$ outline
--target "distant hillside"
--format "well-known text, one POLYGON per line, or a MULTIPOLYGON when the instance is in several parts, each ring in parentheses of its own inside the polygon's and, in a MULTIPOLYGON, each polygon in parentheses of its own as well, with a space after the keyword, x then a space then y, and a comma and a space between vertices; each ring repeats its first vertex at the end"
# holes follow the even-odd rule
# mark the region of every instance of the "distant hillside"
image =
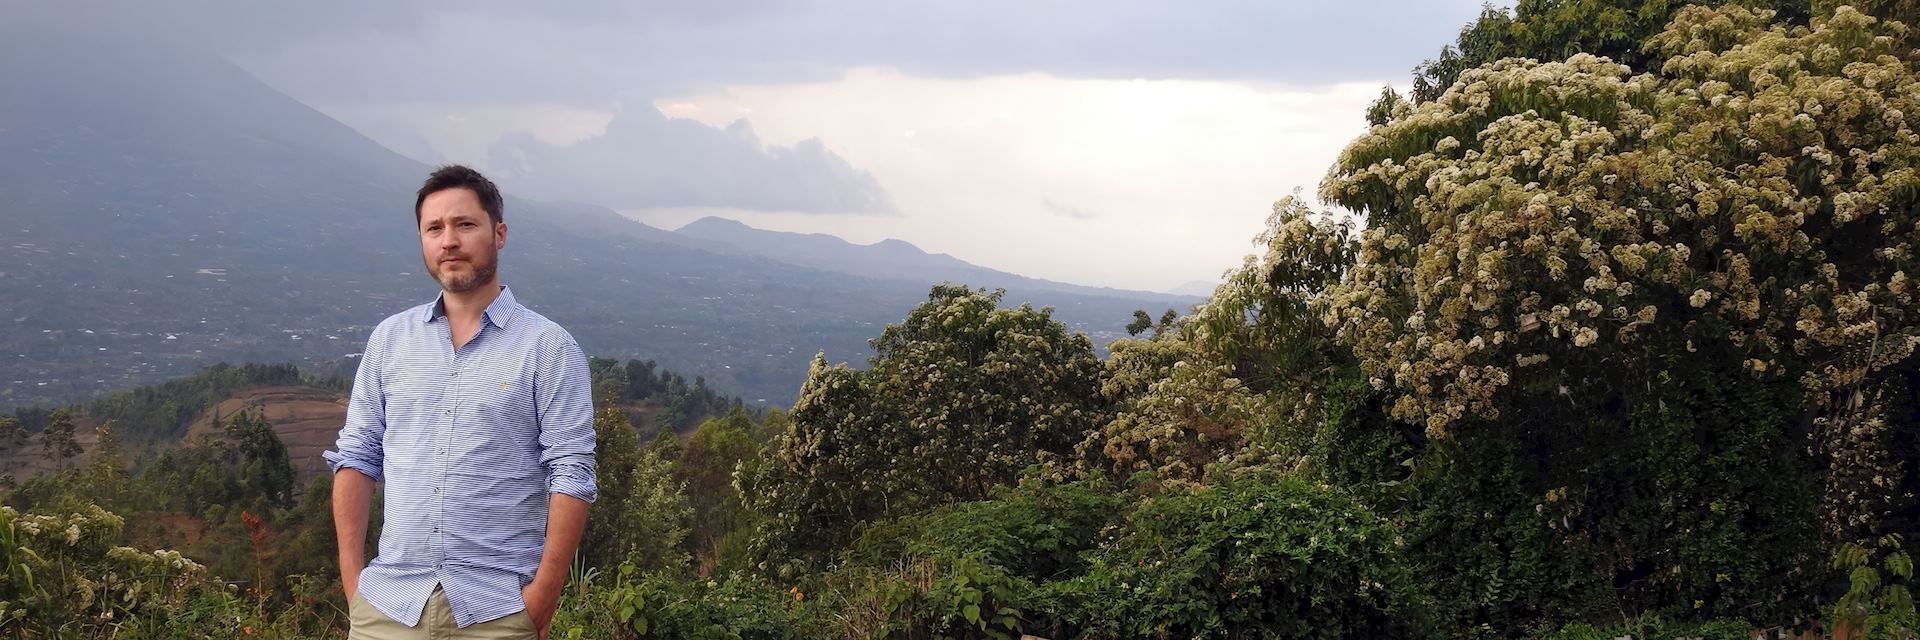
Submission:
MULTIPOLYGON (((286 447, 301 484, 329 470, 321 454, 332 447, 345 418, 349 390, 343 380, 303 373, 286 365, 220 365, 160 384, 115 392, 65 407, 72 417, 83 460, 95 451, 98 440, 96 429, 105 422, 114 423, 116 438, 134 457, 201 437, 221 437, 220 421, 246 411, 264 416, 286 447)), ((642 438, 649 438, 663 426, 687 433, 702 420, 719 415, 740 399, 708 391, 700 375, 689 382, 681 374, 659 369, 653 362, 632 361, 623 367, 595 367, 595 376, 620 376, 619 388, 626 389, 620 403, 642 438)), ((58 469, 43 453, 40 430, 44 428, 50 408, 22 408, 12 415, 34 433, 22 447, 0 446, 0 472, 21 479, 58 469)), ((613 362, 596 358, 595 365, 613 362)), ((607 386, 596 380, 596 389, 607 386)))
POLYGON ((705 216, 676 230, 675 234, 732 246, 749 253, 797 265, 863 277, 923 284, 953 282, 1008 290, 1012 298, 1043 298, 1049 294, 1058 293, 1126 299, 1155 312, 1168 307, 1183 311, 1202 300, 1198 297, 1077 285, 1028 277, 975 265, 946 254, 930 254, 910 243, 892 238, 868 245, 855 244, 830 234, 783 232, 759 229, 731 219, 705 216))
POLYGON ((1216 281, 1195 280, 1185 283, 1172 289, 1171 293, 1178 295, 1196 296, 1203 299, 1211 296, 1220 283, 1216 281))
POLYGON ((329 468, 321 454, 333 447, 345 418, 348 396, 344 392, 303 386, 271 386, 245 389, 224 400, 194 420, 185 434, 186 439, 204 436, 218 437, 223 433, 215 419, 229 417, 242 412, 256 412, 271 423, 276 434, 285 445, 298 481, 303 484, 314 477, 327 474, 329 468))
MULTIPOLYGON (((0 28, 0 158, 0 369, 0 407, 51 404, 191 373, 215 362, 290 362, 312 368, 358 352, 372 327, 386 316, 432 299, 437 287, 422 273, 410 205, 428 167, 391 152, 323 114, 273 90, 222 59, 138 33, 114 33, 100 27, 15 20, 0 28)), ((510 228, 501 274, 523 303, 566 326, 590 354, 652 359, 673 370, 704 372, 711 386, 755 403, 790 403, 815 352, 859 364, 870 354, 865 341, 926 297, 930 281, 860 276, 714 248, 705 241, 648 227, 603 208, 527 201, 509 196, 506 215, 510 228)), ((1146 299, 1011 287, 1006 302, 1055 306, 1060 319, 1104 342, 1119 336, 1133 309, 1169 307, 1163 295, 1146 299)), ((967 284, 1001 286, 991 278, 967 284)))

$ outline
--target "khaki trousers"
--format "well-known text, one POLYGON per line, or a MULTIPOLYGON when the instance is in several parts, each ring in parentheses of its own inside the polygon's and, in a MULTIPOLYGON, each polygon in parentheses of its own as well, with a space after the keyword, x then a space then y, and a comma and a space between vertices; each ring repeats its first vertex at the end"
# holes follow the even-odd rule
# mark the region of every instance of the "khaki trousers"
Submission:
POLYGON ((356 594, 349 606, 351 629, 347 640, 532 640, 538 637, 529 615, 524 611, 464 628, 458 628, 447 600, 441 589, 437 587, 428 599, 418 627, 408 627, 388 617, 356 594))

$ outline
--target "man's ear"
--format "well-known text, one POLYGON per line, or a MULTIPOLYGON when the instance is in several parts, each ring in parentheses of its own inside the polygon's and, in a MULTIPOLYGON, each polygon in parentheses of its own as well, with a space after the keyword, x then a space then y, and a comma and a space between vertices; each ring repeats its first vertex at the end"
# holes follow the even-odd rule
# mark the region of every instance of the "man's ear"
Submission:
POLYGON ((496 250, 503 249, 506 241, 507 233, 507 225, 504 221, 495 224, 496 243, 496 250))

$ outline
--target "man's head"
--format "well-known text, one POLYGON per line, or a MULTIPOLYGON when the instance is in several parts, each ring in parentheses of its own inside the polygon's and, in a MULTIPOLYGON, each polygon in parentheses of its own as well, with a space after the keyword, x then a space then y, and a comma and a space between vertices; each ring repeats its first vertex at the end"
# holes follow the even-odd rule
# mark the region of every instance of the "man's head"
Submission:
POLYGON ((496 186, 477 171, 461 165, 448 165, 433 172, 417 192, 416 217, 423 258, 429 275, 448 292, 459 293, 497 284, 498 251, 504 247, 507 230, 502 214, 502 198, 496 186))

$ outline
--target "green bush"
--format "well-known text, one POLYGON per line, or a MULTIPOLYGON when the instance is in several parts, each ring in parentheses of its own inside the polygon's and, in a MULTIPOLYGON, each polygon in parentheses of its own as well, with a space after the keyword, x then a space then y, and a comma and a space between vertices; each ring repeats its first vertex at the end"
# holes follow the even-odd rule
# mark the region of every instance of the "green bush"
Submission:
POLYGON ((1098 477, 1055 485, 1031 476, 1015 486, 996 488, 993 499, 955 504, 865 529, 844 555, 848 563, 882 567, 900 557, 936 556, 953 558, 970 556, 1011 573, 1037 581, 1084 573, 1083 552, 1096 547, 1101 530, 1114 521, 1125 505, 1125 497, 1115 493, 1110 483, 1098 477))
POLYGON ((1003 639, 1018 638, 1025 631, 1041 627, 1034 622, 1035 583, 981 560, 978 556, 922 555, 901 558, 884 567, 850 565, 822 576, 813 597, 796 588, 795 596, 812 598, 811 611, 825 637, 872 638, 908 640, 939 638, 974 639, 984 638, 1003 639))
POLYGON ((1806 436, 1785 413, 1791 403, 1778 388, 1695 370, 1684 376, 1660 376, 1655 385, 1608 410, 1618 415, 1578 431, 1534 428, 1524 424, 1476 424, 1475 434, 1435 441, 1409 483, 1418 503, 1407 514, 1409 550, 1420 579, 1433 585, 1440 625, 1472 637, 1508 637, 1579 621, 1617 621, 1623 611, 1689 621, 1735 616, 1775 627, 1810 618, 1820 578, 1816 509, 1822 482, 1803 445, 1806 436))
POLYGON ((1582 623, 1571 624, 1556 632, 1540 637, 1540 640, 1617 640, 1621 638, 1629 638, 1637 640, 1664 640, 1684 638, 1690 640, 1749 640, 1755 626, 1745 621, 1737 620, 1716 620, 1692 623, 1668 623, 1657 617, 1650 617, 1635 622, 1602 628, 1598 628, 1582 623))
POLYGON ((576 582, 563 599, 551 628, 553 638, 655 638, 673 640, 779 640, 810 637, 795 610, 798 598, 759 577, 737 574, 721 579, 696 578, 668 572, 639 572, 631 561, 621 565, 604 588, 594 584, 597 574, 576 582))
POLYGON ((1421 596, 1401 558, 1400 540, 1389 524, 1340 492, 1292 478, 1251 476, 1225 480, 1214 486, 1144 500, 1112 539, 1093 555, 1091 571, 1085 576, 1048 585, 1044 594, 1084 638, 1361 638, 1404 637, 1421 633, 1421 596))
POLYGON ((1904 535, 1888 534, 1880 538, 1875 545, 1853 543, 1841 545, 1834 553, 1833 567, 1847 573, 1849 590, 1833 605, 1832 617, 1838 624, 1847 626, 1858 637, 1874 640, 1914 638, 1913 630, 1920 627, 1920 615, 1916 615, 1914 599, 1910 588, 1913 584, 1913 561, 1906 549, 1904 535))
POLYGON ((859 524, 920 513, 947 504, 988 499, 994 487, 1015 484, 1028 467, 1067 457, 1109 417, 1109 403, 1100 393, 1101 363, 1088 336, 1071 332, 1046 309, 1000 307, 1002 292, 942 283, 901 324, 889 324, 872 343, 875 351, 866 370, 828 364, 823 354, 816 357, 793 408, 788 427, 769 444, 765 464, 752 465, 739 481, 745 506, 756 512, 756 556, 784 577, 815 568, 852 540, 859 524))
POLYGON ((5 562, 5 580, 0 580, 0 633, 17 638, 80 638, 85 637, 180 638, 231 637, 243 628, 240 602, 202 566, 170 550, 146 552, 119 545, 124 519, 92 504, 69 512, 49 514, 20 513, 11 507, 0 507, 0 560, 5 562))

